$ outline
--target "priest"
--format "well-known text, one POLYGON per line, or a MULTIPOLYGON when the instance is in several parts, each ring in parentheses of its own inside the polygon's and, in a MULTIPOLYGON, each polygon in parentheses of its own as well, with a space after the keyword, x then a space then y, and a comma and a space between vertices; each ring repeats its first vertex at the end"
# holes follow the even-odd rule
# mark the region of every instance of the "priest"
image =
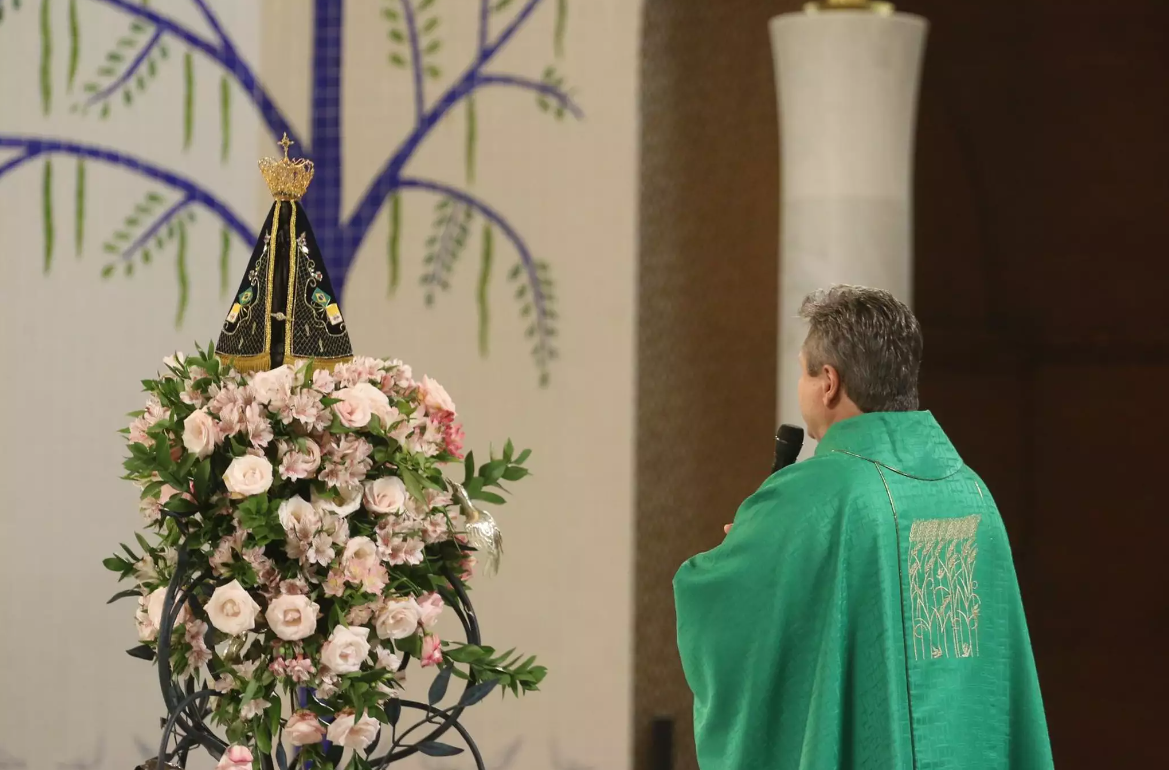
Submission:
POLYGON ((909 309, 885 291, 841 286, 807 297, 800 312, 810 328, 801 354, 800 407, 809 435, 819 441, 814 456, 775 473, 740 508, 722 544, 685 562, 674 579, 680 655, 694 698, 695 737, 701 770, 958 769, 1051 768, 1052 761, 1040 691, 1008 538, 989 489, 963 461, 930 412, 918 411, 918 374, 922 351, 921 328, 909 309))

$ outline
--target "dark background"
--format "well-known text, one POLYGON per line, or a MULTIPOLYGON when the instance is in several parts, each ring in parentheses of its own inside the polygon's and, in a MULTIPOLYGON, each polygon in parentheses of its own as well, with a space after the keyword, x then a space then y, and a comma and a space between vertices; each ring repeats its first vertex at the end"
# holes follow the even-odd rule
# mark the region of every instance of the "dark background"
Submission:
MULTIPOLYGON (((1167 667, 1161 630, 1169 628, 1168 506, 1160 493, 1167 466, 1169 351, 1169 1, 905 0, 898 8, 929 19, 918 123, 915 202, 915 309, 925 329, 922 406, 934 411, 969 464, 983 476, 998 501, 1012 539, 1058 768, 1159 766, 1167 667)), ((778 126, 767 19, 800 2, 645 0, 643 67, 637 563, 636 736, 638 767, 649 767, 649 723, 657 715, 676 720, 676 768, 694 768, 687 693, 673 646, 672 574, 685 558, 718 542, 723 524, 768 471, 775 400, 778 213, 778 126)))

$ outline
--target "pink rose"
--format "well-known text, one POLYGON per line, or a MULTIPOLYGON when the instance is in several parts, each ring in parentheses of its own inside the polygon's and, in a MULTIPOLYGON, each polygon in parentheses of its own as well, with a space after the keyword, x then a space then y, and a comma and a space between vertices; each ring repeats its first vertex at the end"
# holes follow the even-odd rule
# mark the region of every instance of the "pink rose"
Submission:
POLYGON ((376 736, 380 726, 377 720, 367 715, 360 720, 355 722, 355 715, 350 709, 338 713, 328 729, 327 736, 330 742, 358 750, 362 750, 368 747, 376 736))
POLYGON ((267 492, 271 486, 273 478, 272 465, 266 458, 246 455, 234 459, 224 474, 223 478, 227 488, 234 498, 242 498, 267 492))
POLYGON ((284 728, 284 734, 293 746, 303 746, 321 742, 326 734, 326 730, 314 713, 305 709, 294 713, 287 721, 284 728))
POLYGON ((321 660, 333 672, 337 674, 353 673, 359 670, 370 651, 370 646, 368 641, 369 629, 362 627, 348 627, 339 625, 335 627, 329 639, 324 645, 321 652, 321 660))
POLYGON ((253 763, 253 756, 251 751, 246 747, 238 745, 232 745, 227 748, 217 765, 217 770, 251 770, 253 763))
MULTIPOLYGON (((150 621, 155 628, 161 628, 161 619, 165 601, 165 596, 167 591, 167 587, 160 587, 151 593, 148 599, 148 614, 150 621)), ((176 626, 187 621, 189 614, 186 604, 176 609, 172 608, 174 619, 173 625, 176 626)))
POLYGON ((271 601, 266 613, 266 618, 271 629, 279 638, 288 641, 302 640, 314 634, 320 607, 303 594, 279 595, 271 601))
POLYGON ((445 605, 442 599, 438 593, 432 592, 417 599, 417 605, 420 611, 420 623, 422 627, 429 630, 436 624, 445 605))
POLYGON ((371 402, 353 388, 345 388, 338 391, 333 396, 341 401, 332 407, 344 426, 350 428, 362 428, 368 425, 373 413, 371 402))
POLYGON ((437 665, 443 661, 441 646, 441 641, 437 635, 429 635, 423 638, 421 661, 421 665, 425 667, 437 665))
POLYGON ((183 443, 186 449, 201 459, 208 457, 212 454, 219 439, 217 424, 213 417, 205 410, 198 410, 190 415, 184 420, 183 443))
POLYGON ((419 387, 421 398, 428 410, 435 411, 456 412, 455 404, 443 386, 428 376, 424 376, 423 380, 419 387))
POLYGON ((366 483, 364 490, 364 499, 366 508, 370 511, 376 513, 399 513, 404 512, 408 497, 407 489, 401 478, 391 476, 377 479, 366 483))
POLYGON ((375 625, 379 638, 396 640, 409 637, 417 633, 421 614, 419 606, 412 597, 389 600, 377 614, 375 625))

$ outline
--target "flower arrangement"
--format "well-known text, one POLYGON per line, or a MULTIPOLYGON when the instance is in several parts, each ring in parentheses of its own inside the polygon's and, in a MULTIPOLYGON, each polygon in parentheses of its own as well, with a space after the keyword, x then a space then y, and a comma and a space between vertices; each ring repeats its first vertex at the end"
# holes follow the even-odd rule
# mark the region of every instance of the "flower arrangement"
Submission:
MULTIPOLYGON (((475 564, 475 540, 468 537, 468 518, 477 515, 472 499, 502 505, 503 484, 527 477, 528 450, 517 454, 509 440, 501 455, 476 468, 472 454, 463 455, 463 433, 452 399, 441 385, 427 377, 415 382, 409 365, 362 357, 329 370, 315 368, 310 361, 245 376, 219 360, 212 346, 194 356, 166 358, 164 374, 143 382, 150 399, 128 428, 127 478, 141 488, 141 510, 151 537, 136 535, 141 552, 127 546, 104 565, 136 585, 114 597, 137 597, 138 646, 129 654, 158 661, 167 683, 172 675, 188 695, 207 693, 201 717, 226 731, 227 743, 219 742, 222 770, 264 767, 334 769, 348 747, 354 770, 369 770, 369 757, 387 727, 395 750, 406 745, 398 735, 399 695, 410 659, 438 670, 424 714, 429 725, 451 714, 437 708, 452 676, 468 681, 459 709, 481 699, 496 685, 517 694, 538 689, 545 668, 477 644, 440 641, 435 624, 449 605, 467 627, 467 611, 459 605, 475 564), (443 468, 460 461, 466 473, 461 485, 446 476, 443 468)), ((198 734, 191 713, 168 701, 172 721, 198 734)), ((458 749, 429 740, 416 746, 426 754, 450 754, 458 749)))

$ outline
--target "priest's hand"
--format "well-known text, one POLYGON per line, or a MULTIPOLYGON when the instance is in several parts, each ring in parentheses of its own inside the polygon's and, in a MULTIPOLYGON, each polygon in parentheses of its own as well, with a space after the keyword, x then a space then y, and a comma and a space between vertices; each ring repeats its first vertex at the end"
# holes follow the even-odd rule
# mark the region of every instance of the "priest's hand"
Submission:
POLYGON ((731 530, 732 524, 728 524, 724 526, 724 534, 729 534, 730 530, 731 530))

